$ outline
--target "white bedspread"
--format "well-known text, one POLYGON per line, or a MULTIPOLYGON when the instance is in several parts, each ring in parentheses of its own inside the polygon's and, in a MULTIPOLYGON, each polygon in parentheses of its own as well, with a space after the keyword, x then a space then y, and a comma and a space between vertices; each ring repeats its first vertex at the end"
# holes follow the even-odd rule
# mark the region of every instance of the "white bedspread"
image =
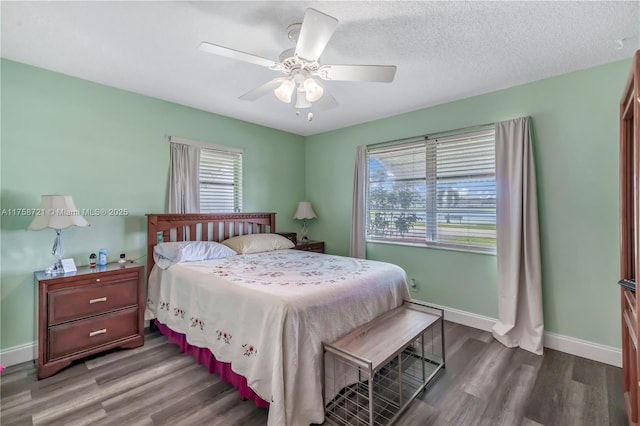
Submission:
POLYGON ((386 263, 293 250, 280 250, 272 252, 236 256, 223 259, 177 264, 164 271, 156 267, 150 276, 146 319, 157 318, 173 330, 185 335, 191 345, 210 349, 218 360, 232 364, 232 369, 246 378, 249 386, 263 399, 271 402, 267 424, 274 426, 320 424, 324 419, 322 392, 322 341, 330 342, 387 311, 401 305, 403 299, 409 299, 405 272, 398 266, 386 263))

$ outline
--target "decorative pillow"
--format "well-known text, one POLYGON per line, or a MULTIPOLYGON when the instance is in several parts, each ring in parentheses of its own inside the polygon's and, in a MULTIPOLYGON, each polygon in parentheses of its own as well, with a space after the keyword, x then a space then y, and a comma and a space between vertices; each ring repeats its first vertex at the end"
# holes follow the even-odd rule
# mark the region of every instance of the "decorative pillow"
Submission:
POLYGON ((157 244, 154 248, 154 259, 156 264, 162 269, 167 269, 172 265, 176 263, 197 261, 213 259, 219 259, 237 255, 235 251, 224 245, 216 242, 208 241, 185 241, 181 242, 167 242, 157 244))
POLYGON ((234 237, 223 241, 222 243, 234 250, 239 254, 247 254, 284 249, 293 248, 294 244, 288 239, 278 234, 265 233, 263 234, 253 234, 234 237))

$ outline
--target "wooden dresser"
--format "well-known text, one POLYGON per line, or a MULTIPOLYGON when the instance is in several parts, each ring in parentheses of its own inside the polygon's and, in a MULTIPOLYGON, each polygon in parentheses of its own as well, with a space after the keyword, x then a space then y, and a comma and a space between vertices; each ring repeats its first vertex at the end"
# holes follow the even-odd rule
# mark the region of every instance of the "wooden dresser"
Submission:
POLYGON ((144 266, 138 263, 128 262, 122 265, 115 263, 93 268, 79 267, 77 272, 63 275, 47 275, 42 271, 34 273, 38 288, 38 380, 50 376, 67 366, 74 360, 117 347, 130 348, 144 345, 144 301, 145 295, 144 266))
POLYGON ((626 408, 630 424, 637 424, 640 404, 640 359, 638 349, 638 295, 636 287, 637 274, 640 269, 640 136, 640 50, 635 55, 630 73, 624 91, 620 107, 620 186, 621 218, 621 258, 620 268, 622 331, 623 384, 626 408))

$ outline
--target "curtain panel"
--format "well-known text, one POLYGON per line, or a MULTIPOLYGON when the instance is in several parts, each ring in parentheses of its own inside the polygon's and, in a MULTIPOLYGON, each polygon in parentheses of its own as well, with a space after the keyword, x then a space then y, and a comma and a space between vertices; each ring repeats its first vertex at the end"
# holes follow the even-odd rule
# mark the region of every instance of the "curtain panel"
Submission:
POLYGON ((169 200, 168 213, 195 213, 199 212, 199 191, 200 147, 192 145, 170 142, 170 171, 169 200))
POLYGON ((354 179, 353 204, 352 213, 352 224, 350 240, 350 256, 358 258, 366 258, 366 235, 367 213, 367 182, 368 178, 367 149, 366 145, 357 146, 356 153, 356 157, 354 179))
POLYGON ((524 117, 495 124, 496 134, 497 232, 498 302, 498 320, 492 329, 494 338, 509 347, 519 347, 537 354, 543 354, 543 317, 541 269, 536 180, 530 122, 530 117, 524 117))

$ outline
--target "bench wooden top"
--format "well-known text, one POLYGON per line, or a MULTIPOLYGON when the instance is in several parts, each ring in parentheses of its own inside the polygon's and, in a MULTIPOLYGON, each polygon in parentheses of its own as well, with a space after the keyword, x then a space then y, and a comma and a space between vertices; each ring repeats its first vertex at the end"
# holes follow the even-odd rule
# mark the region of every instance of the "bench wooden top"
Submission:
POLYGON ((441 315, 432 314, 413 307, 411 303, 406 303, 401 306, 388 312, 361 326, 325 347, 332 347, 371 362, 374 372, 385 364, 400 350, 416 339, 441 318, 441 315))

